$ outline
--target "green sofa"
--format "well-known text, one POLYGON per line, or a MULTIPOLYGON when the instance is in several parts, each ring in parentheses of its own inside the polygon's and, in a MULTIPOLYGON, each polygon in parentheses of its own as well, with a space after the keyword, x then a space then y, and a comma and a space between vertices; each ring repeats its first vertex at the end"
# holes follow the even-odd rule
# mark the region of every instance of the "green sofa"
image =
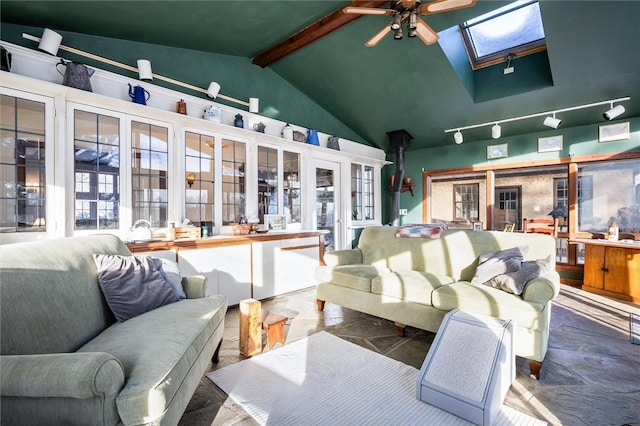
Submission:
POLYGON ((318 309, 323 310, 326 301, 395 322, 399 333, 403 334, 406 325, 433 332, 437 331, 447 312, 455 308, 465 311, 513 320, 516 325, 516 355, 528 359, 532 377, 538 378, 548 345, 550 318, 550 302, 559 294, 559 276, 555 269, 555 239, 549 235, 467 230, 446 230, 437 238, 396 238, 397 227, 373 226, 363 229, 357 248, 326 253, 324 257, 326 266, 320 267, 318 274, 317 299, 318 309), (529 246, 525 260, 549 259, 551 270, 528 282, 522 294, 517 296, 494 287, 471 284, 480 255, 523 245, 529 246))
POLYGON ((2 424, 57 425, 176 425, 213 358, 216 362, 223 332, 227 302, 224 296, 205 296, 206 279, 200 276, 184 277, 182 282, 187 298, 149 311, 123 322, 116 322, 99 286, 93 254, 131 255, 124 243, 114 235, 94 235, 5 245, 0 247, 0 313, 1 317, 0 406, 2 424))

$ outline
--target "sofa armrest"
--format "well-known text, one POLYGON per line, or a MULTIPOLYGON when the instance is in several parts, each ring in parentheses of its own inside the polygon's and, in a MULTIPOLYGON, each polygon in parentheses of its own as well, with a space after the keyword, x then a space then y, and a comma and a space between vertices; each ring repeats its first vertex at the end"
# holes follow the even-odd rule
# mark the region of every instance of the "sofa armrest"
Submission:
POLYGON ((202 298, 206 297, 207 283, 207 277, 202 275, 194 275, 190 276, 182 277, 182 285, 188 299, 202 298))
POLYGON ((120 361, 110 354, 102 352, 87 352, 85 353, 69 353, 22 355, 6 355, 0 356, 0 395, 18 397, 71 398, 84 399, 109 395, 115 395, 123 388, 125 381, 124 370, 120 361))
POLYGON ((550 271, 528 282, 523 290, 522 297, 525 301, 543 304, 545 304, 557 297, 560 290, 560 279, 559 274, 555 271, 550 271))
POLYGON ((324 253, 324 259, 326 266, 333 267, 341 265, 354 264, 361 264, 363 260, 361 249, 350 249, 340 250, 324 253))

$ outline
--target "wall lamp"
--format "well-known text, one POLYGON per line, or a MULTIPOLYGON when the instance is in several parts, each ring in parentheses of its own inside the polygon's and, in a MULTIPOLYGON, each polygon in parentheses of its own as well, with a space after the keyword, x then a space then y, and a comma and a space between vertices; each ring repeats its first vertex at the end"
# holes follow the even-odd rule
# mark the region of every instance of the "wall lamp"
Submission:
POLYGON ((186 180, 190 188, 191 188, 194 182, 196 177, 195 173, 191 172, 186 174, 186 180))
POLYGON ((449 133, 454 132, 454 140, 456 144, 461 144, 463 140, 462 130, 491 126, 491 132, 492 138, 497 139, 501 137, 501 123, 523 120, 538 117, 547 116, 542 124, 549 127, 557 128, 562 121, 554 116, 558 113, 583 109, 609 104, 611 108, 603 114, 604 119, 608 120, 612 120, 625 112, 625 108, 621 105, 616 105, 614 108, 614 103, 617 103, 630 100, 630 97, 624 97, 615 99, 570 107, 521 116, 478 124, 448 129, 444 130, 445 133, 449 133))

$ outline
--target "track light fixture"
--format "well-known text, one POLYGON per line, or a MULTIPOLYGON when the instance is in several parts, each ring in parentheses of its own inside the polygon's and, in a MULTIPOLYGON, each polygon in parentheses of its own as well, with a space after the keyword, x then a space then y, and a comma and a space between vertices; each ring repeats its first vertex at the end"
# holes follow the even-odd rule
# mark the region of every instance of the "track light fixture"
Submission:
POLYGON ((611 102, 611 108, 608 110, 603 114, 603 118, 607 120, 612 120, 625 112, 625 108, 621 105, 613 106, 613 102, 611 102))
POLYGON ((455 133, 454 134, 454 140, 456 144, 461 144, 463 141, 463 136, 460 130, 459 130, 455 133))
POLYGON ((491 126, 491 132, 492 138, 497 139, 501 137, 501 123, 523 120, 543 116, 547 116, 542 124, 555 129, 561 124, 562 120, 554 116, 558 113, 577 110, 599 106, 609 104, 611 108, 603 114, 604 119, 608 120, 612 120, 625 112, 625 108, 621 105, 614 106, 614 103, 617 103, 630 100, 630 97, 624 97, 615 99, 570 107, 549 111, 537 113, 489 122, 461 127, 458 127, 444 130, 445 133, 454 132, 454 140, 456 144, 462 143, 463 139, 461 131, 469 129, 491 126))
POLYGON ((500 138, 501 134, 501 126, 497 123, 492 127, 491 131, 492 137, 493 139, 497 139, 500 138))
POLYGON ((556 129, 558 128, 562 120, 556 118, 555 115, 555 111, 552 116, 547 116, 544 121, 543 124, 548 127, 550 127, 556 129))

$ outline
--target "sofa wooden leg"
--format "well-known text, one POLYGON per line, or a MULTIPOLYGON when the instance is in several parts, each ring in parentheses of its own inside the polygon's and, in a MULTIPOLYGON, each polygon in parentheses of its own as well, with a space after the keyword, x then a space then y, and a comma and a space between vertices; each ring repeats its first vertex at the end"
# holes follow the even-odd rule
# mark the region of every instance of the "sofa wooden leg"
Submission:
POLYGON ((405 337, 405 329, 406 325, 395 322, 395 326, 397 335, 401 337, 405 337))
POLYGON ((530 372, 530 377, 535 380, 539 380, 540 376, 540 372, 542 364, 542 362, 533 360, 528 360, 530 372))
POLYGON ((325 301, 318 299, 316 299, 317 306, 317 310, 320 311, 324 311, 325 301))
POLYGON ((212 362, 216 364, 219 362, 219 355, 222 343, 222 338, 216 349, 212 357, 212 362))

